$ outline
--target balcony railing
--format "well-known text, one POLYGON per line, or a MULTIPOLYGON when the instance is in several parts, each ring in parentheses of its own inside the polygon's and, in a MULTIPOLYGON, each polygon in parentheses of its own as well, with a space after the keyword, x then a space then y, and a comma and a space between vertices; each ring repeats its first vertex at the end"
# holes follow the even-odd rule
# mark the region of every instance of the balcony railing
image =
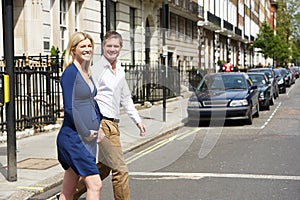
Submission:
POLYGON ((207 14, 207 19, 208 21, 213 23, 221 27, 221 19, 215 15, 211 13, 208 11, 207 14))
POLYGON ((198 17, 204 17, 204 10, 202 6, 201 6, 196 2, 188 0, 179 1, 177 0, 169 0, 168 3, 176 7, 177 8, 181 9, 194 15, 198 17))
POLYGON ((223 24, 224 28, 228 30, 233 31, 233 25, 232 24, 225 20, 223 20, 223 24))
POLYGON ((242 30, 237 27, 235 27, 235 34, 240 35, 238 36, 242 36, 242 30))
POLYGON ((203 18, 204 18, 204 10, 203 6, 198 5, 198 17, 203 18))

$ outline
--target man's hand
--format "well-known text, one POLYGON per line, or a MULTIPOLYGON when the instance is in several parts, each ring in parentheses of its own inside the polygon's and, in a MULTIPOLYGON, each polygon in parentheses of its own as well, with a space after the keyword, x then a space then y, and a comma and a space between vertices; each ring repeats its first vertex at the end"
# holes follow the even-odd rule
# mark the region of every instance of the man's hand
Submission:
POLYGON ((142 136, 142 137, 146 135, 146 128, 143 122, 139 122, 141 123, 137 123, 137 125, 140 130, 140 136, 142 136))

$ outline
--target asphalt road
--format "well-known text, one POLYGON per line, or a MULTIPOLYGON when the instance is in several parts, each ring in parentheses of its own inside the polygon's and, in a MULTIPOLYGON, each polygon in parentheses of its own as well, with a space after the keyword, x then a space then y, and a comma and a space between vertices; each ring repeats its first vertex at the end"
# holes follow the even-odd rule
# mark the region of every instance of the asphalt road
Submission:
MULTIPOLYGON (((295 85, 289 88, 286 94, 281 94, 279 98, 275 100, 275 104, 267 111, 260 111, 260 118, 254 118, 253 125, 245 125, 237 121, 233 121, 203 125, 199 127, 186 126, 124 155, 130 169, 130 183, 132 200, 242 200, 300 200, 300 96, 300 83, 298 79, 295 85)), ((101 199, 108 200, 113 199, 110 177, 104 181, 101 199)), ((52 195, 59 191, 58 189, 52 191, 52 195)))

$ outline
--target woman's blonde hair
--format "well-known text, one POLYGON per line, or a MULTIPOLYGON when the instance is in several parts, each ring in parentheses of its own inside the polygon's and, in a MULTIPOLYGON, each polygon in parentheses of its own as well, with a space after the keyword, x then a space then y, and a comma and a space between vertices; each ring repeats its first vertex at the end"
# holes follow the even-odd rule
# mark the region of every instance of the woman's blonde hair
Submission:
MULTIPOLYGON (((91 42, 93 50, 94 48, 94 41, 90 35, 86 33, 82 32, 75 32, 71 37, 68 44, 65 55, 64 60, 63 68, 65 69, 66 68, 74 62, 74 51, 78 44, 82 41, 86 39, 89 39, 91 42)), ((87 64, 86 69, 89 69, 91 63, 91 59, 87 64)))

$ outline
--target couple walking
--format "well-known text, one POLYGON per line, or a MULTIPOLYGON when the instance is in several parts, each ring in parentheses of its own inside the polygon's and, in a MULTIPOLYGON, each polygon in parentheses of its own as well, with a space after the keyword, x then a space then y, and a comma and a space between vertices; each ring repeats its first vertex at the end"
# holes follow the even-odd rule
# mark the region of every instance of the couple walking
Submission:
POLYGON ((100 199, 100 193, 102 185, 102 180, 112 172, 112 181, 115 200, 130 200, 130 193, 128 181, 128 169, 123 156, 120 140, 119 122, 120 104, 124 107, 127 113, 140 130, 140 136, 145 136, 147 130, 134 106, 129 88, 125 78, 125 73, 121 66, 121 63, 117 60, 123 43, 121 35, 115 31, 111 31, 106 33, 103 43, 103 54, 98 65, 94 65, 90 67, 94 48, 94 42, 90 35, 82 32, 78 32, 72 35, 67 48, 64 61, 64 71, 61 78, 61 82, 64 106, 64 121, 57 137, 57 143, 58 159, 65 172, 62 186, 62 190, 58 198, 61 200, 78 199, 82 194, 86 192, 86 198, 91 200, 100 199), (95 161, 98 153, 98 163, 95 161))

